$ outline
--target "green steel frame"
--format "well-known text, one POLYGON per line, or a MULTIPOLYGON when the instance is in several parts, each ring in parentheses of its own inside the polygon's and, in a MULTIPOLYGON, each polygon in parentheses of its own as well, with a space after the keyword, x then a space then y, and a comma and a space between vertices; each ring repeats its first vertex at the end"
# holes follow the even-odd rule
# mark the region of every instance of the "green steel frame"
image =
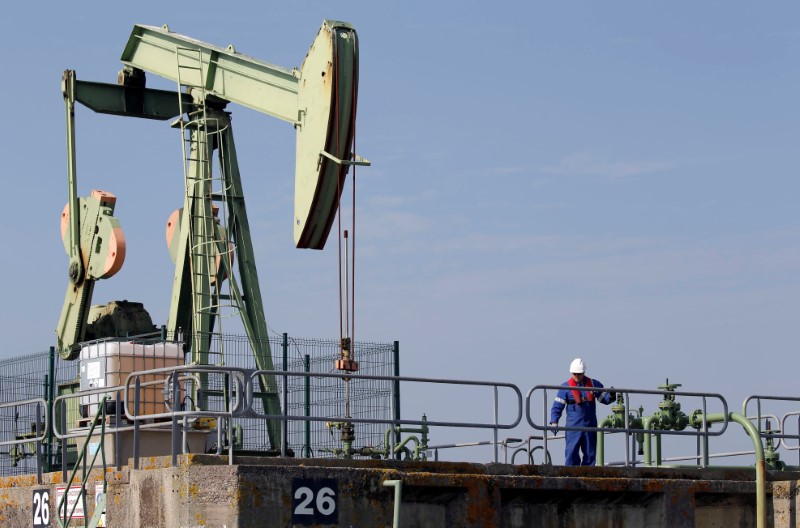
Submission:
MULTIPOLYGON (((222 311, 226 305, 239 314, 259 370, 273 370, 267 328, 230 119, 226 104, 233 102, 291 123, 297 132, 295 217, 294 228, 297 247, 323 249, 338 208, 344 178, 350 166, 370 164, 353 153, 358 73, 358 44, 356 32, 348 23, 325 20, 300 69, 287 70, 238 53, 232 46, 222 48, 171 32, 168 27, 135 26, 120 58, 126 67, 119 73, 117 85, 78 81, 73 70, 65 72, 64 94, 67 104, 70 205, 76 211, 73 102, 78 101, 96 112, 160 120, 175 118, 183 137, 185 195, 183 207, 176 217, 170 250, 176 265, 167 328, 169 334, 191 336, 192 361, 208 365, 212 339, 221 333, 222 311), (147 71, 177 82, 178 94, 145 88, 147 71), (215 176, 212 169, 215 150, 219 158, 220 175, 215 176), (234 255, 238 266, 234 273, 234 255)), ((262 376, 260 380, 264 410, 270 414, 280 414, 280 402, 274 376, 262 376)), ((68 251, 72 268, 81 266, 77 219, 70 224, 68 251)), ((81 332, 85 317, 61 317, 59 336, 67 326, 81 332)), ((268 423, 269 441, 274 449, 280 445, 279 423, 268 423)), ((194 395, 194 402, 202 407, 206 401, 201 390, 194 395)), ((85 304, 89 304, 92 286, 89 282, 85 304)))

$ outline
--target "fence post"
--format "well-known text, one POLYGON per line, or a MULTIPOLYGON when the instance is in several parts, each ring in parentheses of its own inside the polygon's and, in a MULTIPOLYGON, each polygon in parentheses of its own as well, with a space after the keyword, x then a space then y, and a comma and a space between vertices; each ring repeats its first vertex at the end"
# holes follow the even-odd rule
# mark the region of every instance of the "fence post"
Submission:
MULTIPOLYGON (((401 420, 400 401, 400 384, 399 380, 394 380, 394 388, 393 393, 394 400, 393 404, 394 410, 394 414, 393 418, 397 421, 401 420)), ((393 345, 394 367, 394 376, 398 377, 400 376, 399 355, 399 341, 394 341, 393 345)), ((401 434, 398 426, 397 428, 394 423, 392 426, 394 430, 395 445, 401 443, 401 434)), ((399 452, 395 454, 395 458, 399 460, 401 456, 399 452)))
MULTIPOLYGON (((310 355, 306 354, 304 356, 304 371, 306 375, 304 378, 304 414, 306 418, 310 417, 310 376, 308 375, 310 372, 310 355)), ((304 424, 304 455, 309 458, 311 458, 311 448, 310 421, 305 419, 304 424)))
MULTIPOLYGON (((44 472, 50 472, 49 451, 49 445, 48 438, 45 437, 44 441, 37 441, 37 468, 40 465, 42 456, 44 457, 44 472), (40 445, 45 442, 44 446, 40 445)), ((49 376, 46 374, 44 378, 43 397, 46 402, 47 408, 46 413, 49 409, 49 376)), ((37 419, 37 436, 39 436, 38 429, 39 429, 38 418, 37 419)), ((37 403, 37 415, 38 413, 38 405, 37 403)))
MULTIPOLYGON (((282 421, 281 457, 286 457, 288 448, 288 423, 286 418, 288 415, 288 385, 287 387, 288 378, 287 374, 284 374, 283 379, 283 412, 284 418, 282 421)), ((283 371, 288 372, 288 333, 283 333, 282 337, 283 371)))
POLYGON ((46 415, 48 412, 51 418, 48 422, 46 451, 47 455, 47 470, 49 473, 52 469, 53 433, 53 424, 52 422, 55 416, 53 404, 55 392, 56 377, 55 374, 55 347, 51 346, 49 349, 49 392, 47 398, 47 406, 46 415))

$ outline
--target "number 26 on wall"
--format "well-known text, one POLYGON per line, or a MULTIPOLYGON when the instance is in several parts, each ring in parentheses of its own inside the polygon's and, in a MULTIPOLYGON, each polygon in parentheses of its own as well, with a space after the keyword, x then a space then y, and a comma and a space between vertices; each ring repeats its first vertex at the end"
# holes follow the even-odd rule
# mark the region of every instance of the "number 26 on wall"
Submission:
POLYGON ((292 480, 292 523, 301 524, 338 524, 338 510, 337 506, 338 484, 335 479, 298 479, 292 480))

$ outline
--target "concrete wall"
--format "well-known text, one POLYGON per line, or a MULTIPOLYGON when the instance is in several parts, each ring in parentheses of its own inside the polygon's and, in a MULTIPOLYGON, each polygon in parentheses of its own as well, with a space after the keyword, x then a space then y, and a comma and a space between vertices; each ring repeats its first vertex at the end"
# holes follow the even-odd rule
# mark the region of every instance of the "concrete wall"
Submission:
MULTIPOLYGON (((440 462, 359 461, 239 458, 236 465, 228 466, 225 458, 211 455, 183 455, 177 467, 168 467, 169 457, 144 459, 140 470, 108 471, 107 525, 117 528, 157 527, 186 528, 203 526, 232 528, 237 527, 336 526, 374 527, 391 526, 394 503, 394 489, 383 485, 384 480, 402 480, 401 526, 405 527, 561 527, 734 527, 755 525, 755 487, 753 470, 617 468, 580 468, 468 464, 440 462), (314 516, 299 517, 298 490, 306 484, 313 488, 318 482, 335 487, 335 523, 314 524, 314 516)), ((0 479, 0 526, 31 526, 32 489, 50 488, 54 497, 55 486, 61 483, 61 474, 47 474, 39 487, 33 476, 0 479)), ((771 473, 769 525, 783 527, 798 527, 798 473, 771 473)), ((307 510, 317 507, 321 493, 306 503, 307 510)), ((102 473, 94 472, 91 477, 98 482, 102 473)), ((55 504, 51 504, 51 519, 55 520, 55 504)), ((90 492, 89 511, 94 510, 90 492)))

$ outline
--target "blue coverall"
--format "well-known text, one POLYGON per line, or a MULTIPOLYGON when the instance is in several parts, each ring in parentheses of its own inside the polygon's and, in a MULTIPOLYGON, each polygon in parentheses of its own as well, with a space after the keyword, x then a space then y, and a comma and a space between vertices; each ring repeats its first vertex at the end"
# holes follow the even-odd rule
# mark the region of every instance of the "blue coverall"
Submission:
MULTIPOLYGON (((597 427, 596 400, 608 406, 614 400, 609 392, 589 391, 580 391, 581 403, 576 403, 572 391, 585 387, 589 378, 584 377, 583 381, 579 383, 574 388, 569 385, 569 381, 563 382, 564 389, 559 390, 551 409, 550 423, 558 423, 565 406, 567 411, 566 426, 597 427), (590 392, 594 392, 594 399, 589 401, 590 392)), ((566 431, 565 465, 575 465, 594 466, 596 461, 596 447, 597 439, 596 432, 572 431, 566 431), (584 453, 581 460, 580 452, 584 453)), ((604 387, 598 380, 592 379, 592 386, 599 389, 604 387)))

